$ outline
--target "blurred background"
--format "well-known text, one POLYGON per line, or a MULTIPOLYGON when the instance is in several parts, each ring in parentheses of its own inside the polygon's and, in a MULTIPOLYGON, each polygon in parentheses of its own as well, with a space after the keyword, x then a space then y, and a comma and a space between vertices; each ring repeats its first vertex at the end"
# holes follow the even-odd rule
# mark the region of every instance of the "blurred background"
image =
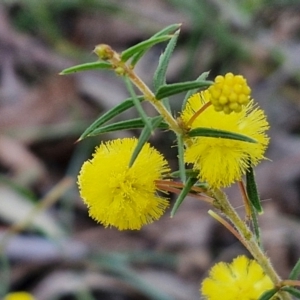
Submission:
MULTIPOLYGON (((87 139, 79 143, 75 143, 83 130, 105 111, 129 96, 121 80, 108 71, 86 72, 65 76, 57 75, 61 70, 76 64, 95 61, 92 51, 97 44, 106 43, 121 51, 147 38, 169 24, 182 23, 181 34, 168 70, 168 83, 196 79, 202 72, 210 71, 209 79, 229 71, 246 77, 253 90, 253 97, 266 112, 271 126, 270 132, 271 140, 266 159, 256 170, 260 193, 266 211, 260 218, 265 248, 279 273, 285 277, 299 257, 300 249, 300 60, 300 3, 296 0, 184 0, 59 0, 46 1, 30 0, 1 0, 0 5, 0 257, 0 298, 9 291, 29 291, 39 300, 101 299, 106 300, 182 300, 200 299, 199 287, 210 266, 219 260, 230 261, 238 254, 248 254, 235 238, 207 215, 208 206, 194 199, 187 199, 172 220, 168 211, 161 220, 136 231, 119 232, 115 229, 105 229, 88 217, 87 210, 80 199, 76 185, 76 177, 83 161, 89 158, 95 146, 103 140, 119 137, 138 135, 138 132, 121 132, 87 139)), ((152 76, 165 45, 161 44, 151 49, 135 69, 147 84, 152 85, 152 76)), ((173 136, 158 132, 151 140, 169 159, 174 170, 176 169, 176 150, 173 136)), ((242 200, 237 189, 233 187, 227 191, 234 206, 243 214, 242 200)), ((175 116, 183 97, 171 98, 175 116)), ((124 118, 136 116, 134 109, 123 114, 124 118)))

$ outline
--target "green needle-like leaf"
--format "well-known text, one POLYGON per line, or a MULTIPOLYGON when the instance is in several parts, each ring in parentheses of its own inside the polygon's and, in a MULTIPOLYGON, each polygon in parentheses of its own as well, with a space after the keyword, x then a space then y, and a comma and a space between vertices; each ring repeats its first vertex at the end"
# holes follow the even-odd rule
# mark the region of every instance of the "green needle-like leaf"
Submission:
POLYGON ((177 135, 177 140, 178 156, 178 160, 180 176, 181 181, 184 183, 186 182, 186 177, 184 157, 184 144, 182 135, 177 135))
POLYGON ((112 69, 112 65, 110 63, 102 61, 96 61, 98 62, 87 63, 78 65, 68 68, 65 69, 58 74, 63 75, 71 74, 76 72, 92 70, 99 69, 112 69))
POLYGON ((300 274, 300 259, 299 259, 296 264, 293 268, 288 278, 292 280, 294 280, 298 279, 298 278, 300 274))
MULTIPOLYGON (((172 33, 176 30, 182 25, 180 24, 175 24, 168 26, 155 34, 149 39, 151 39, 165 35, 172 33)), ((134 67, 139 60, 148 50, 148 48, 145 49, 133 55, 130 63, 131 67, 134 67)))
POLYGON ((277 292, 279 290, 275 289, 273 289, 268 291, 267 291, 263 293, 263 295, 258 299, 261 300, 268 300, 272 298, 277 292))
MULTIPOLYGON (((189 98, 194 94, 198 92, 198 91, 197 87, 196 89, 192 89, 188 91, 183 102, 182 107, 182 109, 183 111, 189 98)), ((198 81, 200 82, 206 80, 209 74, 209 72, 205 72, 201 74, 196 80, 198 83, 198 81)))
POLYGON ((131 60, 130 63, 130 67, 133 68, 144 55, 148 50, 149 49, 145 49, 145 50, 139 52, 133 55, 131 60))
MULTIPOLYGON (((134 119, 122 121, 107 125, 101 127, 96 129, 92 132, 88 136, 93 136, 101 134, 115 131, 124 130, 140 129, 145 127, 144 119, 140 118, 136 118, 134 119)), ((164 123, 160 123, 159 128, 166 129, 168 128, 167 124, 164 123)), ((151 124, 150 117, 147 121, 151 124)))
POLYGON ((289 293, 293 296, 299 299, 300 299, 300 291, 297 289, 293 287, 284 287, 280 290, 285 291, 289 293))
POLYGON ((255 235, 258 245, 262 248, 261 237, 261 232, 258 220, 258 214, 257 210, 256 210, 251 202, 250 203, 251 215, 253 231, 255 235))
MULTIPOLYGON (((184 171, 186 175, 187 176, 191 177, 195 177, 195 179, 198 175, 200 173, 192 169, 185 169, 184 171)), ((180 177, 180 172, 182 171, 177 170, 179 171, 175 171, 170 174, 171 177, 176 178, 180 177)))
POLYGON ((262 248, 261 237, 261 231, 259 226, 258 217, 258 213, 256 209, 253 205, 251 201, 250 200, 249 204, 251 215, 251 220, 254 234, 258 245, 262 248))
POLYGON ((184 187, 176 200, 176 201, 172 209, 171 213, 171 217, 173 217, 180 206, 187 195, 190 191, 193 186, 197 181, 197 178, 189 177, 186 182, 185 186, 184 187))
POLYGON ((129 167, 131 167, 136 159, 141 150, 146 142, 147 142, 151 135, 153 130, 154 130, 160 126, 163 120, 164 119, 160 116, 158 116, 151 119, 152 130, 148 130, 150 129, 146 126, 144 127, 140 135, 137 146, 135 147, 134 151, 130 160, 129 167))
POLYGON ((190 81, 178 83, 163 85, 159 88, 156 94, 156 99, 162 99, 166 97, 193 89, 201 89, 209 87, 212 83, 213 82, 207 81, 199 81, 195 80, 197 81, 190 81))
MULTIPOLYGON (((79 140, 81 140, 89 136, 90 136, 91 133, 110 120, 128 109, 134 106, 134 102, 132 98, 128 98, 118 105, 114 107, 102 115, 89 126, 80 137, 79 140)), ((139 102, 145 101, 143 96, 138 96, 140 97, 137 97, 139 102)))
POLYGON ((173 51, 176 45, 178 37, 180 31, 178 30, 177 30, 174 35, 168 43, 164 52, 160 57, 158 66, 155 72, 153 82, 155 90, 156 91, 158 91, 159 87, 164 84, 166 83, 166 74, 168 65, 173 51))
POLYGON ((166 35, 172 33, 177 30, 181 27, 181 23, 177 23, 179 24, 173 24, 169 25, 153 35, 152 38, 155 37, 166 35))
POLYGON ((173 36, 171 35, 164 35, 162 36, 154 37, 142 42, 135 45, 125 50, 121 53, 121 59, 124 63, 125 62, 130 58, 139 52, 147 50, 154 45, 165 41, 171 38, 173 36))
POLYGON ((260 198, 258 192, 253 169, 250 165, 246 173, 246 190, 250 201, 253 206, 259 214, 263 213, 263 207, 262 209, 260 198))
POLYGON ((245 135, 223 130, 215 129, 203 127, 199 127, 191 130, 188 132, 188 136, 193 137, 207 137, 220 138, 236 140, 246 142, 253 143, 257 143, 257 141, 245 135))
POLYGON ((139 100, 135 92, 132 84, 130 80, 127 76, 125 76, 123 77, 127 88, 129 92, 135 106, 140 116, 143 120, 146 127, 147 126, 151 131, 151 124, 147 115, 143 109, 139 100))
MULTIPOLYGON (((142 56, 148 51, 149 47, 153 46, 155 44, 152 44, 154 39, 159 38, 163 36, 169 36, 170 39, 172 37, 168 35, 172 33, 176 30, 182 25, 180 24, 173 24, 168 26, 156 33, 151 37, 145 41, 143 42, 147 42, 150 41, 150 46, 136 52, 133 55, 128 58, 132 57, 131 66, 135 66, 135 65, 142 56)), ((134 48, 135 52, 136 51, 135 47, 138 48, 139 48, 141 43, 140 43, 124 51, 123 50, 122 56, 122 60, 125 53, 129 51, 130 52, 132 51, 130 49, 134 48)))

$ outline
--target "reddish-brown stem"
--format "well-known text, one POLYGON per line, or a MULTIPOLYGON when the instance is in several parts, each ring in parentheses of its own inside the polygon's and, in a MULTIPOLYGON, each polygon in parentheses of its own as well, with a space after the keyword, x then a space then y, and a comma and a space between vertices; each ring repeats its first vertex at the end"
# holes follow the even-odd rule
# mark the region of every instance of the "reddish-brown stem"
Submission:
MULTIPOLYGON (((184 188, 184 184, 180 182, 177 182, 165 180, 156 180, 155 182, 161 185, 165 185, 172 186, 180 188, 184 188)), ((193 186, 192 189, 195 192, 201 193, 205 192, 205 190, 199 187, 193 186)))
POLYGON ((251 210, 249 202, 249 200, 243 181, 238 181, 238 185, 240 189, 242 196, 243 201, 245 206, 246 220, 250 220, 251 218, 251 210))
POLYGON ((280 287, 280 288, 286 286, 296 286, 300 287, 300 281, 298 280, 284 280, 282 281, 277 285, 280 287))
POLYGON ((248 246, 248 245, 243 238, 235 228, 228 222, 219 215, 213 211, 211 210, 209 210, 208 213, 215 219, 219 222, 227 229, 243 244, 246 249, 250 250, 248 246))
MULTIPOLYGON (((156 186, 159 190, 171 192, 176 194, 180 194, 181 190, 173 186, 166 184, 166 182, 163 182, 163 184, 160 184, 157 180, 156 182, 156 186)), ((206 202, 210 204, 214 203, 213 202, 213 199, 209 197, 210 196, 196 194, 192 193, 188 193, 187 195, 192 197, 206 202)))
POLYGON ((204 104, 190 119, 187 123, 187 127, 191 127, 192 124, 199 115, 206 109, 211 105, 211 102, 208 102, 204 104))

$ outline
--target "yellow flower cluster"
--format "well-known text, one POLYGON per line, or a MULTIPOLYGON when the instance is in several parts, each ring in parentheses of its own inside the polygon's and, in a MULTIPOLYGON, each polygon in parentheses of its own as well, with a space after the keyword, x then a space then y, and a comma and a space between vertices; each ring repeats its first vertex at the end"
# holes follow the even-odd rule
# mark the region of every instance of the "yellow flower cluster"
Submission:
POLYGON ((130 168, 129 163, 133 152, 137 144, 137 139, 133 138, 124 138, 102 143, 96 150, 91 160, 85 162, 82 167, 78 178, 78 182, 81 196, 89 209, 89 213, 91 217, 105 226, 114 226, 121 230, 130 229, 139 229, 144 225, 152 222, 160 217, 168 205, 168 201, 156 193, 157 188, 154 181, 162 179, 163 175, 170 171, 167 162, 161 154, 147 143, 145 144, 134 163, 130 168))
POLYGON ((30 293, 24 292, 14 292, 7 294, 4 298, 4 300, 35 300, 35 299, 30 293))
MULTIPOLYGON (((208 183, 211 188, 222 188, 242 179, 250 165, 255 166, 263 159, 269 140, 265 132, 269 127, 265 114, 249 97, 251 91, 243 77, 229 73, 224 76, 217 76, 214 84, 206 90, 191 96, 180 116, 184 128, 190 130, 198 128, 206 128, 239 134, 250 138, 257 143, 253 143, 220 137, 195 136, 191 139, 184 153, 185 163, 193 164, 193 168, 198 174, 199 181, 208 183), (233 109, 234 113, 230 113, 233 109)), ((113 226, 121 230, 130 229, 140 229, 143 225, 148 224, 160 218, 168 205, 168 200, 156 193, 163 188, 158 184, 170 170, 166 161, 162 155, 146 142, 133 165, 129 168, 129 163, 133 152, 137 144, 137 138, 125 138, 103 143, 97 148, 92 158, 83 164, 78 179, 80 194, 88 208, 91 217, 105 226, 113 226)))
POLYGON ((240 180, 247 170, 250 162, 252 166, 257 165, 264 157, 264 153, 268 144, 269 140, 265 132, 269 127, 266 117, 263 111, 256 106, 253 101, 242 107, 242 110, 238 113, 227 114, 223 112, 218 112, 211 106, 206 107, 194 121, 190 123, 191 118, 209 102, 207 98, 207 89, 206 91, 192 95, 188 100, 187 104, 181 115, 182 123, 189 124, 188 128, 193 129, 201 127, 222 130, 247 136, 258 142, 250 143, 242 141, 212 137, 196 137, 192 139, 192 143, 185 151, 185 159, 186 163, 191 163, 196 171, 199 171, 199 180, 207 182, 211 187, 218 188, 228 186, 234 182, 240 180))
POLYGON ((202 282, 201 291, 205 300, 251 300, 258 299, 265 292, 275 287, 271 280, 263 271, 260 265, 255 260, 251 260, 244 256, 239 256, 230 264, 222 262, 218 263, 210 270, 209 277, 202 282))
POLYGON ((215 78, 214 83, 208 89, 210 96, 210 100, 216 111, 224 111, 227 115, 234 111, 235 112, 241 112, 243 106, 248 104, 250 100, 250 96, 251 90, 247 83, 245 78, 240 75, 233 75, 232 73, 228 73, 224 76, 220 75, 215 78))

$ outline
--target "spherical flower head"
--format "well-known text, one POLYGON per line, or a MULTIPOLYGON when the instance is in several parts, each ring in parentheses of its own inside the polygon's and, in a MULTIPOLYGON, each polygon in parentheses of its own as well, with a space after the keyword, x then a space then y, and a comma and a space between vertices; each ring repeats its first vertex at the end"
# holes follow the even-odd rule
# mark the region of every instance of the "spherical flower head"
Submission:
POLYGON ((244 256, 239 256, 230 264, 221 262, 212 267, 209 273, 209 277, 202 282, 201 290, 202 294, 206 300, 251 300, 258 299, 266 291, 274 288, 274 285, 269 277, 264 273, 262 268, 255 260, 251 260, 244 256))
POLYGON ((133 152, 137 144, 137 139, 133 138, 125 138, 110 141, 102 144, 97 148, 92 159, 85 162, 82 167, 78 179, 78 183, 81 197, 89 209, 89 214, 92 218, 106 226, 114 226, 121 230, 130 229, 139 229, 144 225, 159 219, 168 205, 168 200, 158 195, 155 181, 162 179, 164 175, 170 171, 167 162, 161 154, 147 143, 143 147, 133 165, 129 168, 129 163, 133 152))
POLYGON ((215 78, 214 82, 208 89, 210 96, 210 100, 216 111, 222 111, 229 115, 232 112, 241 112, 243 106, 247 105, 250 101, 250 96, 251 90, 247 83, 246 79, 240 75, 233 75, 232 73, 228 73, 224 76, 220 75, 215 78))
POLYGON ((192 139, 192 143, 185 151, 185 161, 194 165, 194 169, 199 171, 199 180, 207 182, 211 187, 215 188, 226 187, 241 179, 246 172, 250 164, 255 167, 263 158, 269 139, 265 133, 269 126, 264 113, 252 100, 238 113, 227 114, 223 112, 216 112, 212 106, 206 107, 190 125, 189 121, 194 115, 198 111, 209 102, 209 94, 207 90, 200 93, 195 94, 189 98, 186 107, 181 115, 182 122, 190 129, 201 127, 223 130, 247 136, 258 142, 252 143, 223 138, 207 137, 196 137, 192 139))
POLYGON ((24 292, 14 292, 7 294, 4 298, 4 300, 35 300, 35 299, 30 293, 24 292))

